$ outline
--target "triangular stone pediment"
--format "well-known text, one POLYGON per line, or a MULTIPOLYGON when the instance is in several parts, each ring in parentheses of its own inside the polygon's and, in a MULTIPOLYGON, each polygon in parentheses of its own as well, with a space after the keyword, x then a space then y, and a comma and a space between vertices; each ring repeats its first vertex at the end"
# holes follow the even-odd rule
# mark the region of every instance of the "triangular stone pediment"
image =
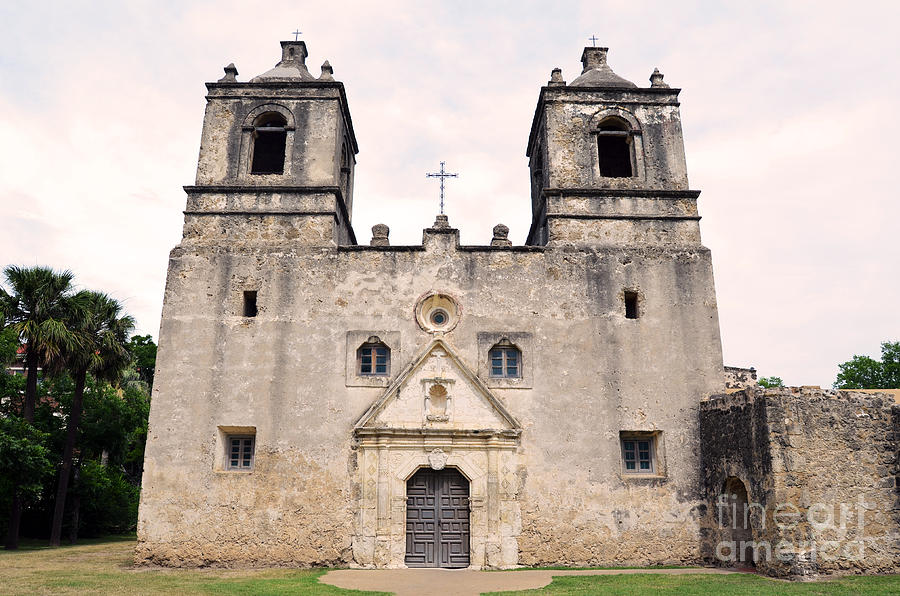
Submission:
POLYGON ((498 431, 517 434, 521 427, 496 397, 445 341, 437 338, 427 345, 362 417, 355 427, 358 432, 364 429, 432 429, 436 431, 498 431))

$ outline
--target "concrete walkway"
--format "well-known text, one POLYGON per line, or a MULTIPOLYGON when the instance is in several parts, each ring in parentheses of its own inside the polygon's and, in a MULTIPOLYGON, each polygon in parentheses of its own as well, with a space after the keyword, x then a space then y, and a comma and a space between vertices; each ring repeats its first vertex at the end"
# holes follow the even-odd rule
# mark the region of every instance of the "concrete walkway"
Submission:
POLYGON ((643 573, 681 575, 688 574, 727 574, 735 571, 713 568, 691 568, 687 569, 632 569, 610 570, 530 570, 486 572, 482 571, 437 569, 356 570, 348 569, 330 571, 320 578, 320 582, 342 588, 388 592, 401 596, 476 596, 484 592, 535 589, 548 585, 554 576, 571 575, 606 575, 643 573))

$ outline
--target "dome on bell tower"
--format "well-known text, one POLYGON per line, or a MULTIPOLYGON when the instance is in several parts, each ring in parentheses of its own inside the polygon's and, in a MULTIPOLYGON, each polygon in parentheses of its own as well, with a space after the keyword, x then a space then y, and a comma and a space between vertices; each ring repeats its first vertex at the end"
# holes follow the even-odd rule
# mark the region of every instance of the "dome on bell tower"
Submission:
POLYGON ((304 62, 308 54, 304 41, 281 41, 282 58, 275 67, 251 79, 250 83, 261 82, 287 82, 312 81, 316 79, 308 70, 304 62))
POLYGON ((617 75, 607 64, 608 47, 585 47, 581 59, 584 67, 581 75, 571 82, 570 86, 595 87, 625 87, 636 88, 637 85, 617 75))

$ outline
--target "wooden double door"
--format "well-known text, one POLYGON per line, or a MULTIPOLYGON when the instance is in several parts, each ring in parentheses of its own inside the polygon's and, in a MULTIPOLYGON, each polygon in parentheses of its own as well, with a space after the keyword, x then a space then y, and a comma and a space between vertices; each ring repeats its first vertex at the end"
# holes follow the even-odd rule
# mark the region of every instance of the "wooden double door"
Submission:
POLYGON ((426 567, 459 568, 469 566, 470 556, 469 482, 457 469, 448 468, 438 471, 423 467, 407 481, 406 551, 405 562, 409 567, 426 567))

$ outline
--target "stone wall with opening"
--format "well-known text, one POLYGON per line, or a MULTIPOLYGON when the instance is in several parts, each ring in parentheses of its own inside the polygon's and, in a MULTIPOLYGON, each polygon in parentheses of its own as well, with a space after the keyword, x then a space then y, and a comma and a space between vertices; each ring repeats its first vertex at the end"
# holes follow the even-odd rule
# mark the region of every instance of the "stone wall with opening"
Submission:
POLYGON ((731 394, 715 396, 700 405, 700 430, 704 488, 709 508, 703 535, 704 558, 709 562, 728 566, 753 567, 769 575, 795 578, 834 574, 895 572, 900 564, 900 512, 897 487, 900 410, 888 396, 807 388, 748 388, 731 394))

